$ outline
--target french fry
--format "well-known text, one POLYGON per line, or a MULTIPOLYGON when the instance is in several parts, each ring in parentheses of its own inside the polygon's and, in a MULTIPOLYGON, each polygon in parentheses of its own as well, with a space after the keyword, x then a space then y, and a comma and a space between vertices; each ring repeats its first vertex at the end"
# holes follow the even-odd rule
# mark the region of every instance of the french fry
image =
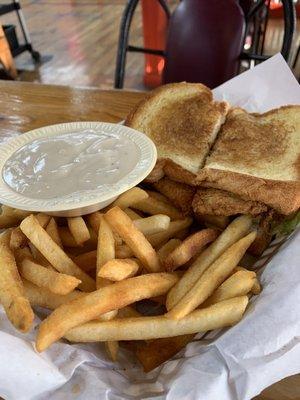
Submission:
POLYGON ((255 277, 254 281, 251 291, 252 294, 256 295, 260 294, 262 290, 259 280, 256 278, 255 277))
POLYGON ((169 216, 172 220, 182 219, 183 217, 182 213, 176 208, 172 205, 165 202, 159 200, 153 197, 148 197, 148 198, 139 202, 135 204, 131 207, 135 209, 151 215, 161 214, 169 216))
POLYGON ((39 224, 34 216, 30 215, 24 219, 20 225, 22 231, 29 239, 32 243, 42 254, 57 271, 74 276, 82 281, 78 288, 88 292, 95 289, 95 283, 93 279, 79 268, 67 255, 51 238, 43 228, 39 224))
POLYGON ((90 233, 83 218, 81 217, 74 217, 70 218, 67 218, 68 227, 69 227, 71 233, 75 240, 75 241, 79 246, 90 239, 90 233))
POLYGON ((27 216, 31 214, 32 213, 27 211, 15 209, 5 205, 1 205, 0 224, 0 229, 7 228, 9 228, 17 225, 27 216))
POLYGON ((167 298, 166 306, 168 311, 166 317, 177 320, 183 318, 204 302, 214 291, 231 273, 237 265, 247 249, 255 239, 256 235, 256 232, 252 232, 228 248, 216 261, 209 266, 192 288, 175 306, 171 308, 167 298))
POLYGON ((104 322, 90 322, 69 330, 64 336, 71 342, 98 342, 110 340, 149 340, 153 339, 198 333, 233 325, 241 319, 248 303, 248 296, 242 296, 235 298, 226 300, 206 308, 197 310, 183 318, 180 323, 164 316, 144 317, 120 319, 104 322))
POLYGON ((136 275, 139 269, 138 263, 133 260, 129 259, 112 259, 114 260, 107 261, 100 269, 97 276, 112 281, 120 281, 124 279, 132 277, 136 275))
POLYGON ((53 310, 66 303, 76 299, 82 297, 86 294, 77 290, 75 290, 66 295, 62 295, 56 294, 45 289, 46 288, 39 287, 28 281, 24 279, 23 281, 25 293, 26 296, 29 300, 31 306, 38 306, 53 310))
POLYGON ((19 266, 19 271, 22 277, 40 287, 43 287, 48 290, 54 293, 65 295, 71 292, 80 284, 80 280, 72 276, 64 274, 59 273, 51 270, 28 259, 24 259, 19 266))
POLYGON ((120 259, 129 258, 133 256, 134 254, 132 250, 126 245, 124 244, 125 245, 116 246, 115 253, 116 258, 120 259))
POLYGON ((148 240, 153 247, 161 246, 170 239, 174 237, 178 233, 188 227, 192 224, 192 219, 190 218, 186 218, 184 219, 173 221, 171 221, 168 229, 162 232, 151 235, 147 237, 148 240))
POLYGON ((50 265, 48 261, 37 249, 31 242, 28 242, 28 246, 31 252, 31 258, 36 262, 39 264, 44 266, 47 267, 50 265))
POLYGON ((172 271, 183 265, 188 262, 191 258, 200 253, 204 246, 216 239, 218 235, 218 231, 213 229, 204 229, 193 234, 188 237, 171 253, 167 257, 164 261, 164 266, 167 271, 172 271))
MULTIPOLYGON (((96 284, 97 290, 108 285, 112 282, 104 278, 99 275, 102 269, 107 263, 115 258, 115 238, 113 233, 110 227, 106 221, 103 216, 101 216, 98 234, 97 254, 96 271, 96 284)), ((114 361, 116 360, 119 346, 117 342, 110 341, 104 344, 109 357, 114 361)), ((113 310, 109 312, 102 315, 105 320, 109 320, 114 318, 117 314, 117 310, 113 310)))
POLYGON ((145 373, 149 372, 162 364, 173 357, 189 343, 194 338, 195 334, 187 334, 178 336, 162 338, 143 343, 138 345, 135 353, 138 359, 142 365, 145 373))
POLYGON ((68 227, 63 226, 58 228, 58 232, 62 243, 63 247, 77 247, 79 246, 75 239, 71 233, 68 227))
POLYGON ((58 227, 54 218, 51 218, 46 228, 46 231, 48 234, 57 245, 62 248, 63 247, 61 239, 59 234, 58 227))
POLYGON ((86 272, 92 271, 92 270, 96 269, 97 255, 97 250, 92 250, 92 251, 81 254, 73 258, 73 261, 82 269, 86 272))
POLYGON ((225 280, 216 290, 201 306, 203 308, 221 301, 236 297, 242 296, 248 294, 251 290, 253 286, 256 276, 255 272, 249 271, 237 271, 225 280))
POLYGON ((166 231, 169 227, 170 223, 170 219, 171 218, 166 215, 158 214, 159 215, 155 215, 145 218, 141 218, 133 221, 133 222, 137 229, 141 231, 144 235, 150 235, 161 232, 166 231))
POLYGON ((227 225, 228 225, 230 221, 229 217, 225 216, 220 216, 204 214, 197 214, 196 217, 197 220, 203 223, 208 227, 216 227, 221 229, 225 229, 227 225))
POLYGON ((7 232, 0 236, 0 302, 3 306, 7 316, 10 321, 15 328, 22 332, 28 332, 32 325, 34 317, 29 301, 26 297, 21 279, 17 267, 13 252, 12 251, 9 246, 9 233, 7 232))
POLYGON ((126 318, 139 317, 142 315, 132 307, 131 306, 127 306, 119 310, 118 311, 118 318, 126 318))
POLYGON ((119 207, 120 209, 124 209, 130 207, 135 204, 148 198, 149 196, 145 191, 137 187, 133 187, 135 188, 130 189, 119 196, 108 208, 119 207))
POLYGON ((179 239, 182 241, 186 239, 190 234, 190 229, 188 228, 184 228, 186 229, 183 229, 174 234, 174 238, 179 239))
POLYGON ((117 360, 117 356, 119 347, 119 342, 117 341, 108 341, 104 343, 106 344, 105 345, 106 351, 108 355, 111 359, 111 360, 115 362, 117 360))
MULTIPOLYGON (((251 293, 255 295, 257 295, 261 293, 262 289, 259 281, 256 275, 255 271, 252 271, 240 266, 237 266, 234 270, 233 272, 242 271, 250 272, 255 273, 255 277, 253 282, 253 286, 251 290, 251 293)), ((256 238, 257 240, 257 237, 256 238)))
POLYGON ((32 254, 29 247, 27 245, 26 247, 20 248, 18 248, 14 250, 13 251, 17 265, 18 266, 23 260, 27 258, 29 259, 33 259, 32 254))
POLYGON ((121 245, 123 244, 123 241, 119 235, 115 232, 113 232, 114 237, 115 241, 115 244, 120 246, 121 245))
MULTIPOLYGON (((13 250, 26 246, 28 242, 28 240, 21 230, 20 227, 17 227, 12 230, 10 238, 10 248, 13 250)), ((44 227, 47 225, 51 217, 47 215, 42 213, 39 213, 35 215, 35 216, 41 226, 44 227)))
POLYGON ((39 213, 34 215, 37 220, 39 223, 41 227, 45 228, 49 222, 51 218, 49 215, 43 213, 39 213))
MULTIPOLYGON (((96 291, 87 294, 81 298, 74 300, 59 307, 44 320, 40 325, 37 337, 36 347, 39 352, 44 350, 49 347, 52 343, 64 336, 67 331, 76 326, 82 324, 110 311, 119 309, 140 300, 164 294, 178 281, 176 274, 170 273, 153 273, 127 279, 102 288, 96 291)), ((104 341, 116 340, 109 337, 104 341)))
POLYGON ((87 221, 88 223, 96 234, 98 235, 99 228, 102 214, 98 211, 95 212, 90 214, 86 216, 87 221))
MULTIPOLYGON (((169 204, 170 204, 170 200, 167 197, 160 193, 155 191, 150 190, 146 190, 146 191, 149 196, 154 198, 158 200, 159 201, 169 204)), ((173 205, 172 202, 171 204, 173 205)))
POLYGON ((107 262, 115 258, 115 241, 113 233, 109 225, 106 221, 102 215, 99 228, 98 239, 97 253, 96 274, 96 283, 98 289, 110 283, 105 280, 99 275, 102 268, 107 262))
POLYGON ((134 221, 134 220, 142 218, 142 217, 130 208, 127 208, 123 210, 130 218, 130 219, 134 221))
POLYGON ((13 250, 17 250, 15 249, 21 248, 27 245, 28 241, 27 237, 25 236, 19 227, 15 227, 17 228, 12 229, 10 239, 10 248, 13 250))
POLYGON ((158 272, 161 268, 160 262, 157 255, 155 251, 151 245, 145 237, 135 226, 132 220, 118 207, 114 207, 106 213, 105 218, 112 228, 114 230, 118 233, 125 243, 130 247, 134 254, 142 263, 145 268, 150 272, 158 272))
POLYGON ((162 263, 163 263, 167 256, 181 244, 183 242, 179 239, 170 239, 169 241, 162 246, 161 246, 157 252, 159 258, 162 263))
POLYGON ((233 244, 248 233, 252 224, 252 220, 250 216, 244 215, 235 219, 219 236, 210 246, 201 253, 185 273, 177 285, 172 288, 168 294, 168 304, 167 308, 170 309, 174 307, 184 295, 188 293, 192 288, 207 268, 225 251, 233 244))

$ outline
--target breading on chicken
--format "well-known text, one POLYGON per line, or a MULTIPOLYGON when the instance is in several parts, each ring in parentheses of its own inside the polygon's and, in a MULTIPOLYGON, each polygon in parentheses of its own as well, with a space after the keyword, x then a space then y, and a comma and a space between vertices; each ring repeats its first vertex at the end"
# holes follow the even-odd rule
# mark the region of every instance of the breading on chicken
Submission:
POLYGON ((173 181, 168 178, 164 178, 153 184, 153 187, 159 192, 168 198, 176 207, 180 208, 185 215, 188 215, 192 213, 192 203, 195 192, 195 188, 185 184, 173 181))
POLYGON ((255 201, 241 199, 241 198, 234 194, 229 192, 217 189, 211 188, 205 188, 199 187, 193 199, 192 205, 193 209, 196 214, 204 214, 222 216, 229 216, 237 214, 247 214, 256 215, 261 213, 267 211, 267 206, 262 203, 255 201))

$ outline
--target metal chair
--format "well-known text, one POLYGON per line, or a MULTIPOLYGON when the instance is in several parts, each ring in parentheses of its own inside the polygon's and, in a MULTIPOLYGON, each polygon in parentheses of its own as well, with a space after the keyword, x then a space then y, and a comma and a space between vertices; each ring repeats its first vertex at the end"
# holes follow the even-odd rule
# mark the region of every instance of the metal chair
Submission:
MULTIPOLYGON (((115 74, 114 87, 118 89, 123 88, 124 84, 125 73, 126 59, 127 52, 138 52, 150 54, 155 55, 164 56, 164 50, 151 49, 134 46, 128 44, 129 33, 132 20, 134 13, 139 2, 139 0, 128 0, 127 4, 124 10, 120 26, 119 39, 118 45, 116 67, 115 74)), ((169 9, 165 0, 157 0, 160 4, 166 15, 167 19, 171 18, 169 9)))
MULTIPOLYGON (((253 25, 254 32, 253 33, 253 44, 249 50, 241 52, 241 59, 252 60, 256 63, 258 61, 264 61, 270 57, 270 55, 264 55, 264 49, 266 33, 269 19, 269 12, 270 0, 267 1, 263 0, 257 0, 246 16, 246 22, 247 26, 245 35, 249 32, 249 28, 253 25)), ((292 43, 296 25, 296 15, 295 6, 292 0, 282 0, 284 19, 284 32, 283 41, 281 49, 281 53, 287 62, 289 61, 292 43)))
MULTIPOLYGON (((248 3, 245 7, 241 4, 242 9, 249 12, 245 16, 246 25, 245 38, 251 26, 253 27, 253 35, 252 46, 248 51, 241 50, 240 60, 248 60, 250 66, 267 59, 272 56, 263 54, 264 50, 265 37, 267 28, 269 13, 269 6, 270 0, 255 0, 250 8, 248 3)), ((128 45, 128 41, 131 23, 135 11, 138 4, 139 0, 128 0, 121 20, 116 65, 115 74, 114 87, 119 89, 123 88, 124 84, 126 61, 126 55, 128 51, 146 53, 166 57, 165 49, 159 50, 150 49, 128 45)), ((283 41, 281 49, 281 53, 287 62, 289 61, 291 47, 296 24, 296 14, 293 0, 282 0, 284 16, 284 32, 283 41)), ((165 0, 157 0, 161 5, 168 19, 171 17, 170 12, 165 0)))

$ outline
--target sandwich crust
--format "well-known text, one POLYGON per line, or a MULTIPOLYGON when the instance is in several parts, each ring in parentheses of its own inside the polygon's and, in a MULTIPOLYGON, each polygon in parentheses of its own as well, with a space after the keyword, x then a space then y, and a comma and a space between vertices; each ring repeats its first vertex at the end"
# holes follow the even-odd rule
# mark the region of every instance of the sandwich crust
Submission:
POLYGON ((255 176, 237 173, 230 171, 220 170, 209 168, 210 169, 205 168, 200 173, 198 177, 198 184, 205 187, 210 187, 220 189, 231 192, 246 200, 259 201, 273 208, 281 214, 288 215, 298 210, 300 206, 300 181, 281 181, 259 178, 255 176))
POLYGON ((195 84, 182 82, 162 86, 154 90, 144 99, 135 108, 127 117, 125 124, 144 133, 153 140, 157 148, 159 159, 167 159, 173 161, 168 163, 167 169, 174 179, 177 173, 171 169, 179 166, 184 170, 190 172, 189 176, 191 181, 203 165, 206 157, 222 123, 224 122, 229 106, 227 102, 214 102, 211 90, 202 84, 195 84))
POLYGON ((245 199, 262 202, 274 208, 280 213, 289 214, 297 210, 300 205, 300 105, 279 107, 264 114, 250 114, 239 108, 230 111, 206 162, 204 168, 199 172, 197 180, 199 185, 216 188, 229 191, 245 199))

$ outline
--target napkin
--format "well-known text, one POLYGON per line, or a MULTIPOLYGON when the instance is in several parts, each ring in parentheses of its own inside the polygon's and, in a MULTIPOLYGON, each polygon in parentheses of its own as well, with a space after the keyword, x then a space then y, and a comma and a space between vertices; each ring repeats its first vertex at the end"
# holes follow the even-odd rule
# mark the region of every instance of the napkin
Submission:
MULTIPOLYGON (((150 373, 144 374, 130 352, 121 350, 119 363, 113 364, 108 360, 102 344, 90 344, 72 345, 62 342, 56 343, 44 353, 38 354, 34 349, 34 340, 36 329, 26 335, 18 334, 7 320, 4 311, 0 308, 0 396, 8 400, 44 400, 95 399, 118 400, 124 399, 213 400, 249 400, 273 383, 287 376, 300 372, 300 273, 299 264, 300 232, 295 232, 282 246, 264 268, 260 278, 263 286, 263 291, 259 296, 252 298, 251 303, 242 321, 232 328, 214 333, 203 340, 196 340, 191 343, 174 358, 150 373)), ((227 82, 214 90, 215 99, 225 99, 235 106, 241 106, 249 111, 260 112, 286 104, 300 104, 300 89, 298 84, 281 55, 278 54, 263 63, 227 82)), ((35 326, 41 321, 36 317, 35 326)))

